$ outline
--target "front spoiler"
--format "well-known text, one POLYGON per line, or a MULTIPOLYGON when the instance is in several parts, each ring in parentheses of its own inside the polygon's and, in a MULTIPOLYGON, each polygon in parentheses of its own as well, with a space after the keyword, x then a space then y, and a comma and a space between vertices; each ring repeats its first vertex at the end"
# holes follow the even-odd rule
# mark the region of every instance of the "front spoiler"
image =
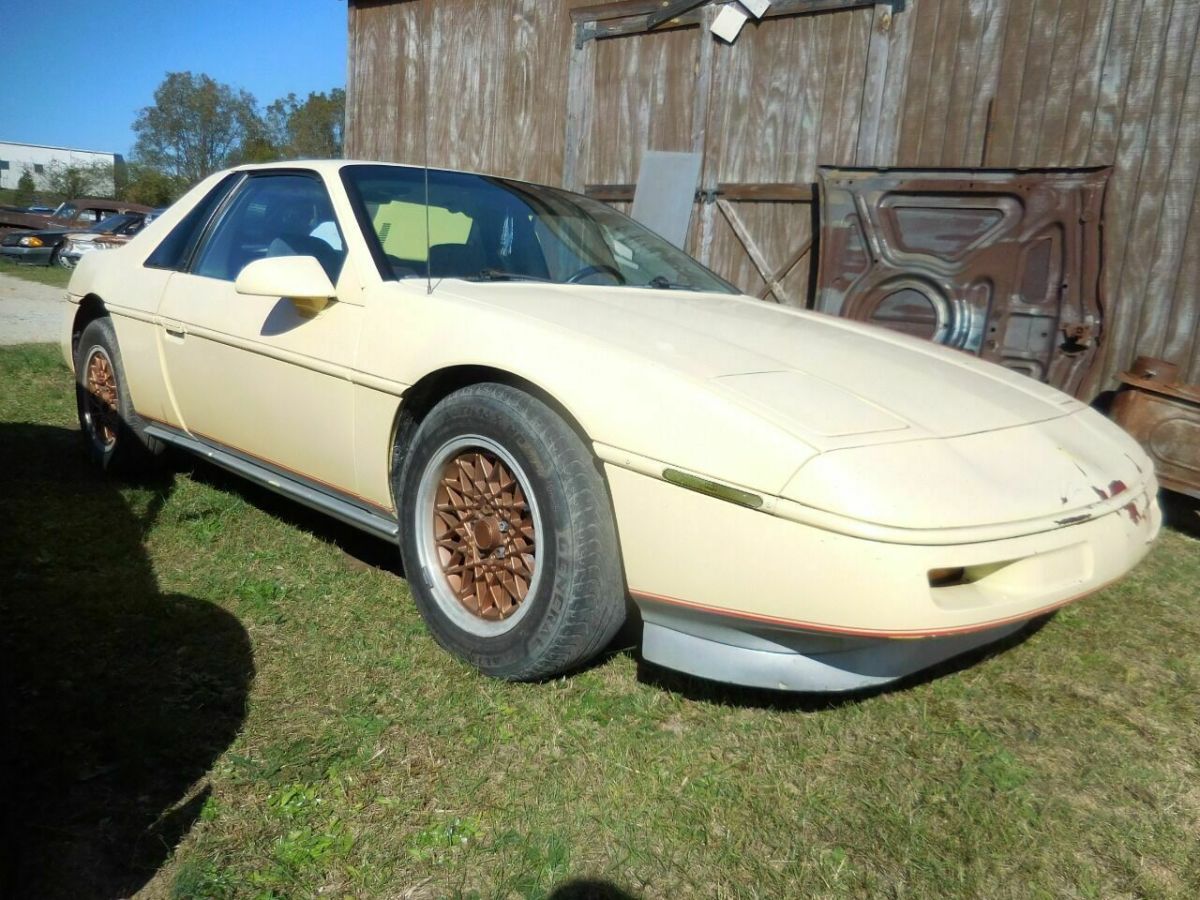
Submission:
POLYGON ((782 630, 747 630, 712 617, 704 618, 659 606, 642 606, 644 625, 642 654, 646 660, 668 668, 716 681, 751 687, 804 692, 845 692, 881 686, 1014 634, 1029 624, 1029 619, 981 631, 938 637, 907 639, 844 637, 782 630))

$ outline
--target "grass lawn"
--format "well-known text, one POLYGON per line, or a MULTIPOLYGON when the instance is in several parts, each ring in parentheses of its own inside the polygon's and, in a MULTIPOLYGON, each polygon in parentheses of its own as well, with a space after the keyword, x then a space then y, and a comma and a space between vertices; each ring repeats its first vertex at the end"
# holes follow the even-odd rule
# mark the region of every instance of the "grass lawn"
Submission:
POLYGON ((393 549, 197 463, 182 462, 150 484, 121 484, 90 471, 78 447, 70 378, 51 347, 0 349, 0 497, 0 655, 7 743, 0 820, 14 896, 47 898, 152 897, 802 897, 1196 897, 1200 892, 1200 522, 1194 504, 1174 503, 1175 529, 1166 529, 1148 561, 1118 586, 1064 610, 1026 638, 893 691, 843 701, 724 688, 647 666, 627 647, 574 677, 533 685, 488 681, 438 650, 414 610, 393 549))
POLYGON ((64 288, 68 285, 72 271, 59 266, 46 266, 17 263, 7 259, 0 259, 0 274, 12 276, 39 283, 64 288))

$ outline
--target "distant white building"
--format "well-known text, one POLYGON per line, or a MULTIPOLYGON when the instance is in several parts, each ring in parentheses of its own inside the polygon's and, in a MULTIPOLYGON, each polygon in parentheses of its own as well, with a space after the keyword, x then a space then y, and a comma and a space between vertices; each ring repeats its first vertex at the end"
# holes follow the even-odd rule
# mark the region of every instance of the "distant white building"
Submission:
POLYGON ((24 171, 28 170, 32 176, 37 190, 44 190, 49 187, 48 176, 57 167, 69 167, 88 168, 101 164, 107 167, 108 174, 107 182, 98 185, 98 193, 110 195, 114 192, 114 171, 117 161, 121 159, 119 154, 77 149, 0 141, 0 188, 16 188, 24 171))

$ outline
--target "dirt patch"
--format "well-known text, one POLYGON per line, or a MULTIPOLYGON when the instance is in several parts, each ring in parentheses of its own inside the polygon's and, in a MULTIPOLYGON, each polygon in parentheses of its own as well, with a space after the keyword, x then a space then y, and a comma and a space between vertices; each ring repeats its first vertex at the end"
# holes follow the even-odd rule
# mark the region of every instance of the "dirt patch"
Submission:
POLYGON ((58 340, 65 292, 63 288, 39 284, 0 273, 0 345, 45 342, 53 342, 58 340))

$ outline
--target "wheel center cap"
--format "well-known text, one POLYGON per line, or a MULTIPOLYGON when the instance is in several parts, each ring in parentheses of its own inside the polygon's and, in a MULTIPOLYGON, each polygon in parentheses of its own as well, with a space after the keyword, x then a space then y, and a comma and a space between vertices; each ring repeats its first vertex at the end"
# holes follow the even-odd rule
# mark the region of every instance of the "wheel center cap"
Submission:
POLYGON ((499 526, 499 520, 495 517, 490 517, 478 520, 471 525, 472 538, 480 550, 488 551, 496 547, 502 541, 503 536, 499 526))

